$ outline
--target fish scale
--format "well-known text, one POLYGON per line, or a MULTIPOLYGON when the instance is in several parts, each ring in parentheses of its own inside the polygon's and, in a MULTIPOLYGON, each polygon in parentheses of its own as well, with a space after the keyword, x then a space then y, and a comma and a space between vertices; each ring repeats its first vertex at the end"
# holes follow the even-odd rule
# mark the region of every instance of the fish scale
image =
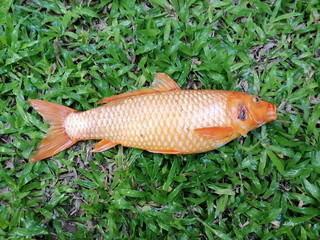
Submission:
POLYGON ((230 124, 226 115, 226 106, 225 101, 229 93, 225 91, 211 90, 194 91, 190 90, 186 91, 173 91, 149 94, 118 100, 84 112, 76 112, 69 115, 65 122, 66 133, 74 140, 79 139, 104 139, 121 144, 125 146, 151 150, 160 150, 173 149, 187 153, 206 151, 215 147, 218 143, 214 141, 205 139, 195 134, 192 130, 196 128, 215 126, 222 126, 230 124))

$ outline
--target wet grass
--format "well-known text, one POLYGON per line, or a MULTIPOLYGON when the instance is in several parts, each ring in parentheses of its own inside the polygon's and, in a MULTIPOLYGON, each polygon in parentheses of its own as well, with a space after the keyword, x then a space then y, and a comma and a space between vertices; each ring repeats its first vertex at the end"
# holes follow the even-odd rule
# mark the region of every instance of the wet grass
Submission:
POLYGON ((70 2, 37 0, 33 1, 20 1, 4 0, 0 7, 0 135, 0 239, 263 239, 320 239, 320 152, 319 129, 320 105, 320 53, 319 2, 315 1, 196 1, 161 0, 140 1, 80 1, 70 2), (50 159, 31 164, 27 161, 48 127, 27 103, 27 99, 41 99, 58 103, 80 110, 86 110, 96 106, 98 101, 104 97, 149 85, 155 72, 166 72, 184 88, 241 90, 259 96, 277 105, 279 119, 249 133, 247 137, 236 140, 217 150, 201 154, 182 156, 154 154, 140 150, 117 147, 102 153, 91 154, 92 141, 81 142, 50 159))

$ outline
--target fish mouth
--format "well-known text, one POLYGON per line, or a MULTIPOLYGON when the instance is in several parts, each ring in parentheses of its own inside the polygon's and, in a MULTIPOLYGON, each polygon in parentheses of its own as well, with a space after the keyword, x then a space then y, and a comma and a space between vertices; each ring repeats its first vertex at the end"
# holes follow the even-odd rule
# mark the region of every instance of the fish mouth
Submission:
POLYGON ((275 105, 270 103, 269 104, 267 110, 267 121, 272 121, 277 119, 277 115, 276 111, 277 109, 275 105))

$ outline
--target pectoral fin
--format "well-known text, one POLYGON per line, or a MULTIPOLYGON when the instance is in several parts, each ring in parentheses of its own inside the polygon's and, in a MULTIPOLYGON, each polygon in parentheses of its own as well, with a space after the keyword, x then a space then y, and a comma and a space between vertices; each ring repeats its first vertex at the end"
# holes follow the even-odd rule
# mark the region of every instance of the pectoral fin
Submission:
POLYGON ((94 145, 96 147, 93 150, 93 152, 101 152, 111 148, 117 145, 118 145, 118 143, 114 143, 110 141, 106 140, 102 140, 94 145))
POLYGON ((202 128, 194 129, 194 132, 199 135, 209 140, 220 140, 229 137, 233 134, 234 131, 232 127, 205 127, 207 128, 202 128))
POLYGON ((246 137, 248 132, 248 130, 243 128, 239 128, 241 127, 237 128, 236 127, 235 131, 242 135, 244 137, 246 137))

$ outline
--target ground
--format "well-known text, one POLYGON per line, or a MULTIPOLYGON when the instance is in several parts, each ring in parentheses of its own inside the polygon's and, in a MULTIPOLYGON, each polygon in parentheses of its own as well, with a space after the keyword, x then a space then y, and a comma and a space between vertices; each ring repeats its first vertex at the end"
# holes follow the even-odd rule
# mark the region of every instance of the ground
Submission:
POLYGON ((256 0, 240 1, 197 0, 103 1, 21 1, 3 0, 0 9, 0 143, 0 239, 244 239, 320 239, 320 143, 319 139, 320 115, 320 42, 319 1, 294 1, 256 0), (29 164, 28 159, 49 127, 27 103, 28 99, 40 99, 65 105, 80 110, 92 109, 104 97, 149 86, 156 72, 166 72, 184 89, 221 89, 243 91, 256 95, 277 105, 279 119, 249 133, 247 137, 235 140, 223 147, 207 153, 181 156, 164 155, 118 146, 102 153, 91 153, 94 141, 83 141, 49 159, 29 164))

